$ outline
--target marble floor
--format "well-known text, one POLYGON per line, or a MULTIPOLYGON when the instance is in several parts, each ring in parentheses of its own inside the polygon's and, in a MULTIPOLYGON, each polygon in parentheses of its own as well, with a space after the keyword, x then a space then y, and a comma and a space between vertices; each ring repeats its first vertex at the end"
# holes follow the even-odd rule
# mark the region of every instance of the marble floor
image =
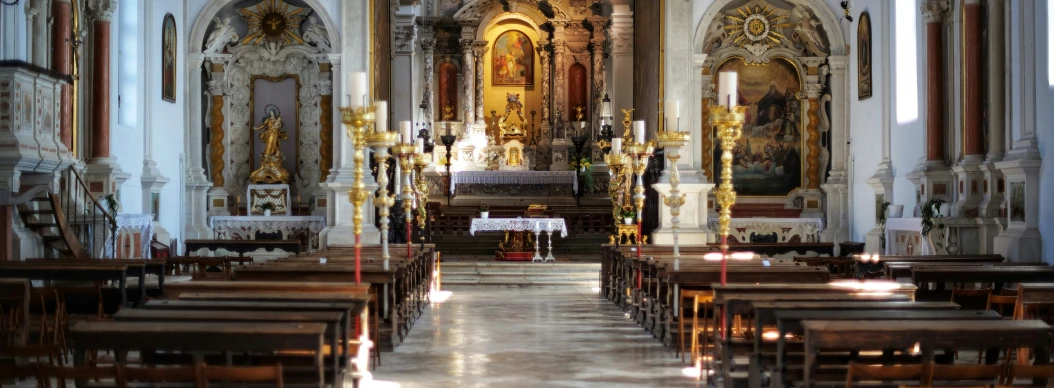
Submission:
POLYGON ((685 363, 625 316, 623 312, 589 288, 555 287, 508 288, 500 287, 460 287, 452 289, 448 299, 430 306, 411 331, 405 342, 392 353, 383 354, 383 365, 372 372, 376 380, 398 383, 402 388, 419 387, 692 387, 704 385, 682 374, 685 363))

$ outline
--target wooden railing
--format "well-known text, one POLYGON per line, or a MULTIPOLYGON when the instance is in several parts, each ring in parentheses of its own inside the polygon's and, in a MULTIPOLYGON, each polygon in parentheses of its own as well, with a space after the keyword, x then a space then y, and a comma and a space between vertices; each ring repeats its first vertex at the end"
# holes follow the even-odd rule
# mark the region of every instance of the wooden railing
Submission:
POLYGON ((64 238, 77 258, 115 258, 116 248, 117 222, 113 215, 91 193, 88 187, 74 168, 70 166, 62 175, 62 190, 58 197, 52 196, 52 206, 55 211, 55 217, 64 238))

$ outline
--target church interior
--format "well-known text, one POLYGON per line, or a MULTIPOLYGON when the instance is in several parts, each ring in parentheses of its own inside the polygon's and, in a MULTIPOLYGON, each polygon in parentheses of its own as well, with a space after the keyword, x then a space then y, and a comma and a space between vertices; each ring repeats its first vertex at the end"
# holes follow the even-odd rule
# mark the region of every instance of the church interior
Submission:
POLYGON ((581 387, 1044 386, 1054 377, 1054 199, 1054 126, 1054 4, 1040 0, 0 0, 0 385, 5 387, 96 386, 213 386, 233 382, 267 386, 370 387, 564 386, 581 387))

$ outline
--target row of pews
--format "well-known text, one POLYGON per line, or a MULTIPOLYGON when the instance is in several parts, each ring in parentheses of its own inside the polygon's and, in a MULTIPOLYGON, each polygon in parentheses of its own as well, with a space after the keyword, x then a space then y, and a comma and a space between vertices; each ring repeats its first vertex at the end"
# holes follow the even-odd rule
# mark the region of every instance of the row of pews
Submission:
MULTIPOLYGON (((340 248, 258 264, 247 258, 181 257, 150 260, 76 260, 44 259, 0 264, 0 350, 55 345, 62 358, 45 367, 61 367, 132 368, 136 366, 162 366, 200 369, 204 366, 279 365, 285 385, 310 386, 355 386, 368 377, 371 358, 375 366, 381 362, 381 351, 391 351, 405 336, 426 307, 437 279, 439 253, 432 246, 416 247, 412 254, 393 249, 388 264, 379 260, 381 247, 362 247, 361 283, 357 284, 353 248, 340 248), (80 315, 84 303, 63 304, 64 297, 84 288, 95 290, 89 304, 98 303, 98 313, 80 315), (104 299, 111 301, 119 294, 120 302, 112 309, 104 306, 104 299), (190 276, 175 275, 185 270, 190 276), (109 360, 102 352, 113 353, 109 360)), ((5 381, 4 352, 0 351, 0 384, 5 381)))
POLYGON ((713 247, 680 247, 679 269, 675 270, 672 246, 648 246, 642 255, 632 247, 603 246, 599 292, 626 312, 628 316, 694 367, 701 377, 728 387, 852 386, 854 379, 925 386, 967 383, 990 385, 1030 379, 1045 386, 1047 377, 1054 377, 1054 366, 1049 366, 1051 347, 1051 325, 1054 307, 1054 284, 1035 283, 1054 279, 1054 270, 1043 263, 1008 263, 997 255, 882 257, 877 261, 805 258, 734 260, 727 261, 727 285, 721 286, 721 262, 704 260, 704 254, 713 252, 713 247), (979 366, 960 357, 970 354, 977 355, 979 366), (984 300, 980 304, 970 302, 967 297, 984 300))

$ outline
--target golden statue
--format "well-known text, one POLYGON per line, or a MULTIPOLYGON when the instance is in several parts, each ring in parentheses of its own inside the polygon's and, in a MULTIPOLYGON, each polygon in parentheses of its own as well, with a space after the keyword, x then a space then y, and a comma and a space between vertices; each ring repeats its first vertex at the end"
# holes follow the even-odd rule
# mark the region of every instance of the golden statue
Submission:
POLYGON ((584 117, 583 112, 584 107, 581 105, 579 105, 574 108, 576 112, 576 117, 577 121, 582 121, 584 117))
POLYGON ((280 149, 280 141, 288 139, 287 133, 282 130, 283 124, 279 111, 274 107, 268 107, 267 114, 262 125, 254 128, 255 131, 259 131, 259 139, 264 143, 264 148, 260 158, 261 167, 250 174, 250 180, 255 183, 262 183, 267 184, 288 182, 290 174, 280 165, 284 159, 280 149))
POLYGON ((454 114, 453 111, 453 107, 448 105, 444 108, 443 109, 443 116, 442 114, 443 121, 453 121, 454 114))
POLYGON ((507 93, 507 104, 504 115, 499 121, 498 125, 502 141, 513 140, 524 140, 526 134, 523 130, 523 125, 527 122, 522 113, 523 104, 519 101, 519 94, 511 93, 507 93), (517 119, 518 117, 519 123, 507 123, 508 119, 514 114, 517 119))

